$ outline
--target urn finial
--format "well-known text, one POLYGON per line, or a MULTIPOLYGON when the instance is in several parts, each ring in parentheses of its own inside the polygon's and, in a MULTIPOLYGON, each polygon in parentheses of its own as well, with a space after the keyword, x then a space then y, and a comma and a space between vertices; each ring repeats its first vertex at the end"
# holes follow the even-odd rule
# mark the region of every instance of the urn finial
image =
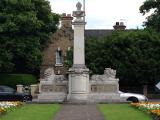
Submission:
POLYGON ((79 2, 76 4, 77 10, 77 11, 81 11, 82 4, 79 2))

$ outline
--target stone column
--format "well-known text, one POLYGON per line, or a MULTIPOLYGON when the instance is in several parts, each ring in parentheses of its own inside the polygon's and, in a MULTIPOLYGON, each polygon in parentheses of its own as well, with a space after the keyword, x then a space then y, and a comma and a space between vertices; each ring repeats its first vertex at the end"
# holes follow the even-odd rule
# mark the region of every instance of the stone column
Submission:
POLYGON ((74 25, 74 52, 73 63, 73 67, 69 69, 69 89, 68 100, 72 102, 86 101, 88 100, 89 86, 89 70, 85 65, 85 56, 84 37, 84 33, 85 23, 84 19, 81 18, 85 16, 84 11, 81 10, 82 5, 81 4, 79 1, 76 6, 77 8, 77 10, 75 11, 73 11, 73 16, 76 17, 76 18, 72 24, 74 25))
POLYGON ((85 52, 84 43, 84 28, 86 23, 84 21, 80 21, 78 22, 73 22, 74 28, 74 50, 73 63, 74 65, 83 66, 85 65, 85 54, 84 50, 85 52))

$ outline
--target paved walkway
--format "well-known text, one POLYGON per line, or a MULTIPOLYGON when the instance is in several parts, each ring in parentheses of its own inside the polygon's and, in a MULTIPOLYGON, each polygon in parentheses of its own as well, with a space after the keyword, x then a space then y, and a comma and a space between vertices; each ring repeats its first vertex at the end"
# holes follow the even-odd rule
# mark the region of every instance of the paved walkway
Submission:
POLYGON ((101 113, 98 111, 96 105, 79 105, 65 104, 67 105, 63 105, 61 110, 59 111, 61 112, 58 112, 54 119, 55 120, 103 120, 101 113))

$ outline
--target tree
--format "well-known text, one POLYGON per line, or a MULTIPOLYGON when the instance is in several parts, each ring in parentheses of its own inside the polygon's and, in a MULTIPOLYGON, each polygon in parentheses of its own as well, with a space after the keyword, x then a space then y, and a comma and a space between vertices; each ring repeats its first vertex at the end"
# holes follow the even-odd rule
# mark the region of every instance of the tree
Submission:
MULTIPOLYGON (((154 31, 146 29, 147 30, 139 30, 119 32, 114 32, 112 35, 101 38, 91 38, 87 40, 86 39, 85 52, 86 64, 89 69, 90 69, 92 75, 93 74, 103 74, 105 68, 111 68, 117 70, 117 76, 120 80, 120 84, 125 85, 142 85, 149 84, 153 85, 156 81, 160 79, 160 60, 159 62, 160 56, 160 34, 154 31)), ((67 63, 72 63, 73 56, 73 51, 69 51, 66 58, 67 59, 67 63)))
POLYGON ((93 38, 89 40, 87 40, 86 45, 86 63, 92 72, 92 74, 103 74, 104 69, 108 67, 117 70, 117 77, 120 78, 120 83, 123 84, 131 84, 129 85, 138 84, 153 84, 155 79, 160 79, 155 77, 160 74, 160 61, 159 63, 160 55, 160 35, 157 33, 152 31, 146 30, 134 30, 136 31, 132 31, 118 32, 114 33, 110 36, 102 38, 104 39, 99 39, 93 38))
POLYGON ((73 49, 72 47, 69 51, 68 49, 66 56, 64 58, 64 63, 65 65, 68 69, 72 67, 73 65, 73 49))
POLYGON ((42 54, 40 53, 42 52, 44 48, 49 42, 49 38, 52 33, 56 31, 59 19, 59 15, 56 14, 51 12, 51 8, 48 1, 46 0, 1 0, 0 3, 0 72, 11 72, 32 73, 37 72, 41 63, 42 54))
POLYGON ((149 10, 154 10, 152 14, 151 15, 147 17, 147 21, 145 22, 144 23, 145 26, 156 30, 156 31, 160 32, 160 0, 147 0, 143 3, 144 4, 140 6, 140 13, 142 13, 144 15, 149 12, 151 11, 149 10))

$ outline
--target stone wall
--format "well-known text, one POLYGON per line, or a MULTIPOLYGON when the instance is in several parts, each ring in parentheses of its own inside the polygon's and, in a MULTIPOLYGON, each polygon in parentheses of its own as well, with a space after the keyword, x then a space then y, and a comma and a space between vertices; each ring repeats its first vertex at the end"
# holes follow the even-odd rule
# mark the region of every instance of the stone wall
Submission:
POLYGON ((62 92, 67 93, 67 90, 68 86, 67 82, 64 82, 62 83, 48 84, 49 85, 45 84, 42 84, 41 87, 41 91, 46 92, 62 92))
POLYGON ((87 102, 95 102, 93 103, 100 102, 116 102, 120 101, 120 96, 118 92, 119 90, 119 85, 118 83, 119 79, 115 78, 116 72, 115 70, 108 68, 106 68, 103 75, 93 75, 90 80, 89 82, 82 86, 80 86, 81 82, 83 82, 84 78, 82 77, 86 77, 84 74, 80 75, 81 70, 77 73, 75 74, 79 74, 77 75, 83 78, 77 80, 77 83, 75 78, 73 78, 73 82, 72 84, 69 82, 67 77, 63 75, 55 75, 54 72, 53 68, 47 68, 44 73, 45 77, 41 79, 40 80, 39 90, 38 99, 40 101, 62 102, 66 101, 66 100, 70 102, 72 99, 72 102, 76 99, 83 101, 82 98, 87 102), (86 94, 82 94, 86 91, 87 91, 86 94), (78 94, 74 94, 78 92, 78 94), (76 82, 77 84, 74 83, 76 82), (70 87, 72 86, 73 88, 70 87), (72 97, 71 95, 72 93, 72 97))
POLYGON ((41 102, 63 102, 67 97, 68 82, 64 76, 65 75, 55 75, 54 70, 51 66, 50 68, 47 68, 44 72, 44 78, 41 78, 40 81, 39 88, 38 101, 41 102))

